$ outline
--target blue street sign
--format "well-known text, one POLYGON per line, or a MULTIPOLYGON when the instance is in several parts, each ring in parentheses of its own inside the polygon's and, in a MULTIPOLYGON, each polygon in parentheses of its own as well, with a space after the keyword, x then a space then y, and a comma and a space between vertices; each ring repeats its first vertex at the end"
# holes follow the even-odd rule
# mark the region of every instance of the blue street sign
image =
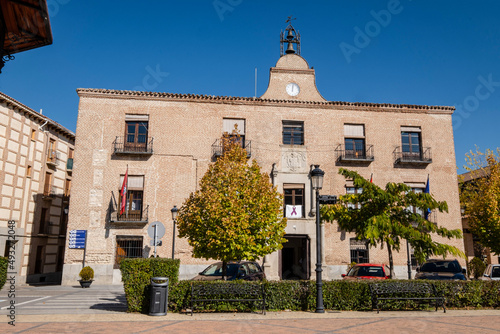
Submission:
POLYGON ((87 231, 85 230, 71 230, 69 234, 69 248, 74 249, 85 249, 86 241, 86 235, 87 231))

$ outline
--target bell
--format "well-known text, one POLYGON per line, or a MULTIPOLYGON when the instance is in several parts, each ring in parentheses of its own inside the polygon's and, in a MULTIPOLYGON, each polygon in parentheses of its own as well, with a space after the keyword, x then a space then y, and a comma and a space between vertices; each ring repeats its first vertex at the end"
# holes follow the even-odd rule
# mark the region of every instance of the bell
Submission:
POLYGON ((293 47, 293 43, 289 42, 288 45, 286 52, 286 54, 291 54, 295 53, 295 51, 293 47))
POLYGON ((292 32, 292 29, 289 29, 288 32, 287 39, 289 40, 293 40, 294 38, 294 36, 292 32))

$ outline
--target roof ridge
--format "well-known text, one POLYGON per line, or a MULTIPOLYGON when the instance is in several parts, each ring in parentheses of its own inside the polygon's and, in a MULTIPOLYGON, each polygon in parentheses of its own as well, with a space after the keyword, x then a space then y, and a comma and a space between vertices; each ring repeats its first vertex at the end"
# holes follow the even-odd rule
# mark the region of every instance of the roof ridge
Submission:
POLYGON ((76 93, 87 93, 108 94, 153 97, 161 97, 186 99, 217 100, 242 101, 254 101, 278 103, 305 104, 308 105, 330 105, 372 107, 401 108, 425 109, 454 111, 456 107, 450 106, 437 106, 421 105, 403 104, 383 103, 361 102, 331 101, 303 101, 295 100, 273 99, 264 99, 257 97, 220 96, 212 95, 189 94, 158 92, 139 91, 127 90, 118 90, 94 88, 78 88, 76 93))

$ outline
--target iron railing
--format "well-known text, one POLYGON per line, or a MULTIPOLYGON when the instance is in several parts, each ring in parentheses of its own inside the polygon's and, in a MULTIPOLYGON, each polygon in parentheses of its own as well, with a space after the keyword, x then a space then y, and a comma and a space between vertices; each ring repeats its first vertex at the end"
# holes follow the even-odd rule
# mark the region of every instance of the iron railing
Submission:
POLYGON ((135 143, 137 142, 132 143, 126 141, 126 137, 116 137, 113 143, 113 150, 114 154, 153 154, 153 137, 148 137, 145 143, 135 143))
POLYGON ((366 148, 361 150, 346 150, 344 144, 339 144, 335 150, 336 156, 337 161, 358 161, 362 162, 363 161, 367 162, 370 161, 374 161, 373 145, 366 145, 366 148))
MULTIPOLYGON (((212 156, 215 157, 219 157, 223 155, 224 153, 224 149, 223 140, 221 139, 217 139, 212 145, 212 156)), ((251 141, 242 139, 239 142, 244 149, 245 149, 247 153, 247 157, 250 158, 251 156, 251 141)))
POLYGON ((398 146, 394 151, 394 158, 396 164, 427 164, 432 163, 431 147, 422 148, 419 152, 403 152, 401 146, 398 146))
POLYGON ((112 221, 117 222, 132 222, 147 223, 148 221, 148 215, 149 205, 142 210, 143 211, 135 212, 137 211, 129 212, 125 212, 121 214, 117 212, 115 217, 114 218, 112 214, 112 221))

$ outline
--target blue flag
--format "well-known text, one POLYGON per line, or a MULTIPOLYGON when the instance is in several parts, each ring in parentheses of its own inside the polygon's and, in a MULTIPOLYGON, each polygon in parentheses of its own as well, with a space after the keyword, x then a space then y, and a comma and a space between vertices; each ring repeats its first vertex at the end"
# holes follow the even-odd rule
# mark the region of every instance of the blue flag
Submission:
MULTIPOLYGON (((430 193, 430 189, 429 174, 428 177, 427 182, 424 192, 425 193, 429 194, 430 193)), ((431 212, 432 211, 428 208, 426 212, 425 213, 424 219, 428 220, 429 215, 431 212)))

